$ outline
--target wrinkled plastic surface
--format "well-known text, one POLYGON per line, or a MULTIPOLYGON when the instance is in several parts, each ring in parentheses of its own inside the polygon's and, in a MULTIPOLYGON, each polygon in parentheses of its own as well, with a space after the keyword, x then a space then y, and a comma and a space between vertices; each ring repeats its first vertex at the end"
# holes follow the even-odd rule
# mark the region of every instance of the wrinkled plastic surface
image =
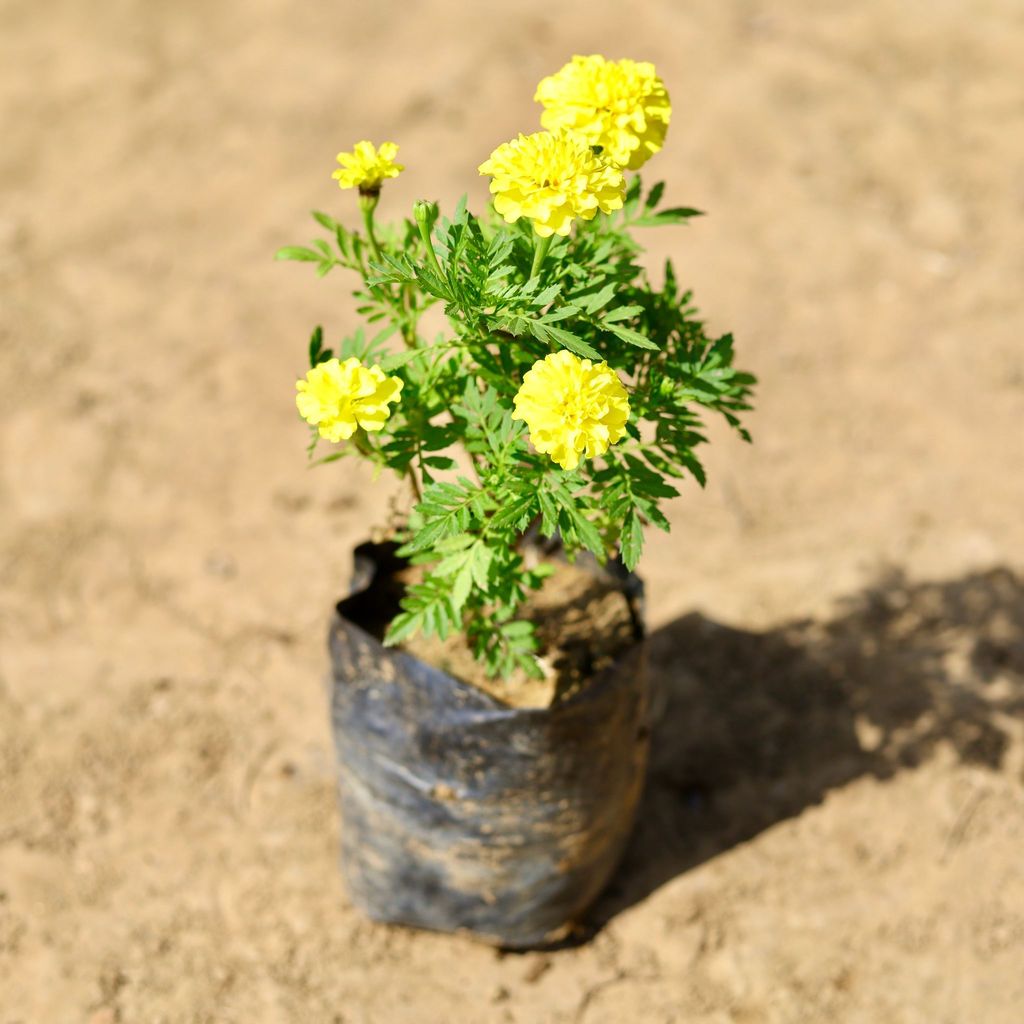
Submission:
MULTIPOLYGON (((356 593, 339 604, 330 635, 333 681, 332 712, 342 812, 342 868, 352 899, 374 919, 442 931, 465 931, 510 949, 542 945, 560 938, 601 892, 618 862, 630 833, 645 774, 648 747, 647 692, 639 644, 582 692, 549 709, 514 709, 408 654, 383 647, 377 638, 398 594, 392 574, 397 565, 391 546, 366 544, 356 550, 356 593)), ((624 576, 623 585, 639 606, 640 585, 635 576, 624 576)))

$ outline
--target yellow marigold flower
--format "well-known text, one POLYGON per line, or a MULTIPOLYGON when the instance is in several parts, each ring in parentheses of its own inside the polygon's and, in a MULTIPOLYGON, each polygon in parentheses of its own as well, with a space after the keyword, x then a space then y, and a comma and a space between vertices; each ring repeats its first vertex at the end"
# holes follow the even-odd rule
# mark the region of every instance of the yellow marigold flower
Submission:
POLYGON ((542 131, 501 144, 479 168, 480 173, 492 177, 490 188, 496 210, 509 224, 524 216, 533 221, 538 236, 567 235, 575 217, 590 221, 599 211, 607 213, 622 207, 625 184, 621 170, 595 154, 588 144, 579 137, 563 132, 542 131))
POLYGON ((525 421, 530 431, 530 439, 537 451, 548 455, 565 470, 575 470, 582 456, 593 458, 602 454, 623 437, 629 414, 628 394, 617 375, 604 361, 596 365, 564 349, 535 363, 526 374, 515 398, 512 419, 525 421))
POLYGON ((338 180, 340 188, 358 187, 361 193, 378 193, 382 183, 386 179, 397 177, 400 172, 404 170, 404 166, 395 162, 398 146, 392 142, 382 143, 378 151, 370 141, 357 142, 352 153, 342 152, 337 154, 337 160, 342 166, 333 172, 332 177, 338 180))
POLYGON ((671 114, 671 104, 663 82, 657 75, 653 64, 625 59, 612 62, 599 55, 577 56, 553 75, 545 78, 539 84, 534 98, 546 108, 541 118, 542 125, 551 130, 562 128, 578 133, 591 145, 601 147, 603 155, 619 166, 635 170, 663 146, 671 114))
POLYGON ((296 405, 301 416, 313 426, 317 426, 321 437, 333 442, 350 438, 359 426, 368 432, 381 431, 391 412, 389 403, 398 401, 403 382, 397 376, 387 377, 379 366, 365 367, 353 356, 341 363, 336 357, 326 361, 309 370, 304 380, 297 381, 296 405))

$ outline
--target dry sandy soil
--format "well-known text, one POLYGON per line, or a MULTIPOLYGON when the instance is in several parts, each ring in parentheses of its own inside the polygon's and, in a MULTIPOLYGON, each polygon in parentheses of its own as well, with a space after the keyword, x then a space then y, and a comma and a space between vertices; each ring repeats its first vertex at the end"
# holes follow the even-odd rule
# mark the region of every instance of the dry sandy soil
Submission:
POLYGON ((1 0, 0 38, 0 1024, 151 1022, 522 1022, 1018 1024, 1024 1019, 1024 88, 1024 12, 1018 0, 558 3, 348 3, 1 0), (557 952, 504 956, 467 940, 370 925, 349 906, 335 867, 339 833, 323 690, 327 613, 347 582, 349 548, 384 511, 389 488, 333 466, 308 470, 291 394, 312 323, 338 337, 355 323, 342 280, 270 260, 275 247, 311 237, 311 206, 357 218, 329 178, 336 151, 362 137, 398 140, 408 172, 387 188, 382 213, 403 211, 416 196, 484 198, 475 167, 496 143, 537 123, 533 84, 577 51, 655 60, 676 103, 669 143, 652 168, 670 181, 669 198, 712 214, 684 230, 650 234, 653 261, 671 251, 714 328, 736 330, 744 362, 762 377, 752 448, 715 429, 707 491, 691 486, 673 508, 674 533, 652 537, 646 558, 655 678, 665 693, 641 827, 586 944, 557 952))

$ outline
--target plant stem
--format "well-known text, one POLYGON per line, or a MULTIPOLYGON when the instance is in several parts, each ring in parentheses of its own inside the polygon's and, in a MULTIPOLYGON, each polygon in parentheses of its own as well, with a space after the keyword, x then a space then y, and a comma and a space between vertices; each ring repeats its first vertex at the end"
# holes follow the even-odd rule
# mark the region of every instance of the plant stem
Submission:
POLYGON ((540 268, 550 248, 553 238, 552 234, 546 237, 537 237, 535 245, 534 256, 530 276, 531 280, 539 275, 540 268))
POLYGON ((372 254, 377 262, 381 262, 381 252, 375 235, 373 214, 379 200, 379 192, 377 193, 360 193, 359 200, 368 241, 372 254))
POLYGON ((443 282, 445 277, 438 260, 431 238, 431 221, 436 215, 436 206, 421 200, 414 203, 414 217, 429 263, 434 271, 443 282))
POLYGON ((407 476, 413 492, 415 503, 419 504, 423 501, 423 496, 421 487, 413 469, 410 463, 407 472, 407 476))

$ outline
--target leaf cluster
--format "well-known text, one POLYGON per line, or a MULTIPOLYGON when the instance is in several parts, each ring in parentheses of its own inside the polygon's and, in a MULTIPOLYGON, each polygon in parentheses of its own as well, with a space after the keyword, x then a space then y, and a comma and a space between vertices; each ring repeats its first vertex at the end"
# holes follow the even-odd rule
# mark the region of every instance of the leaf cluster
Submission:
POLYGON ((706 476, 697 450, 705 443, 704 416, 719 415, 746 441, 750 437, 742 423, 756 379, 735 367, 733 338, 709 334, 669 259, 657 285, 642 264, 634 229, 684 224, 700 214, 694 208, 661 206, 665 187, 658 183, 645 194, 638 175, 631 180, 622 211, 577 224, 574 235, 555 239, 537 275, 531 274, 536 242, 528 221, 507 225, 491 211, 478 218, 461 201, 451 218, 435 217, 422 229, 410 219, 378 232, 379 247, 322 213, 313 214, 330 239, 280 250, 278 258, 315 263, 321 276, 339 265, 357 273, 360 311, 375 332, 359 331, 328 348, 318 326, 309 344, 309 363, 353 356, 403 378, 402 399, 380 434, 360 434, 346 450, 409 479, 415 498, 405 529, 403 554, 420 567, 421 580, 411 585, 385 642, 399 644, 418 632, 443 637, 460 629, 490 673, 537 672, 533 629, 520 613, 547 570, 528 566, 525 552, 531 537, 556 538, 570 559, 585 550, 601 561, 618 557, 630 571, 640 562, 645 526, 670 529, 664 508, 685 476, 704 486, 706 476), (513 400, 525 374, 537 361, 562 348, 613 368, 627 388, 631 410, 627 436, 604 455, 568 472, 531 448, 525 426, 512 418, 513 400), (439 303, 448 327, 430 340, 420 329, 423 312, 439 303), (404 344, 398 351, 386 347, 396 334, 404 344))

